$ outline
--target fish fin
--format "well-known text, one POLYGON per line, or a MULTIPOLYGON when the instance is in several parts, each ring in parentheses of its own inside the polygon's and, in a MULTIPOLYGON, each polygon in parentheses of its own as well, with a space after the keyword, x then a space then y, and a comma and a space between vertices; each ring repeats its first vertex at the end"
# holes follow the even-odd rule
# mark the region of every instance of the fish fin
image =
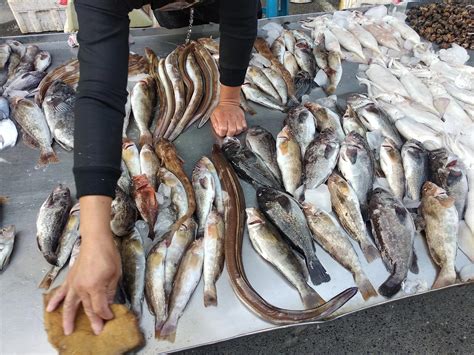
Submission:
POLYGON ((286 110, 288 111, 292 108, 296 107, 300 105, 300 101, 294 96, 289 96, 288 102, 287 102, 286 106, 286 110))
POLYGON ((414 250, 413 251, 412 256, 409 269, 412 273, 417 274, 419 273, 419 269, 417 261, 418 259, 416 254, 414 250))
POLYGON ((43 151, 41 152, 40 157, 38 163, 39 166, 43 166, 47 165, 51 163, 57 163, 60 161, 59 160, 56 154, 52 148, 49 149, 51 150, 43 151))
POLYGON ((346 150, 346 155, 353 166, 356 163, 357 159, 357 148, 352 147, 348 146, 346 150))
POLYGON ((157 331, 155 327, 155 337, 158 338, 167 340, 171 342, 175 341, 178 319, 175 317, 171 318, 168 318, 161 328, 157 331))
POLYGON ((372 297, 376 297, 378 295, 376 291, 368 278, 362 273, 358 274, 355 274, 354 277, 355 282, 362 296, 365 301, 372 297))
POLYGON ((204 305, 205 307, 212 306, 217 306, 217 291, 216 287, 214 283, 210 284, 209 286, 209 284, 205 285, 204 292, 204 305))
MULTIPOLYGON (((310 277, 313 284, 318 285, 322 283, 329 282, 331 279, 329 275, 326 271, 325 269, 317 258, 315 254, 312 256, 312 260, 307 261, 307 264, 310 277)), ((314 250, 313 253, 315 253, 314 250)))
POLYGON ((73 107, 68 103, 64 101, 62 100, 64 99, 57 97, 55 97, 50 100, 50 102, 56 112, 58 112, 62 113, 70 111, 73 107))
POLYGON ((201 128, 206 124, 210 117, 210 115, 205 115, 207 116, 202 117, 200 123, 198 124, 198 128, 201 128))
POLYGON ((371 244, 369 242, 365 242, 367 243, 361 244, 361 248, 365 258, 366 259, 368 263, 370 263, 376 259, 380 257, 379 251, 371 244))
MULTIPOLYGON (((161 333, 164 326, 167 322, 168 321, 163 320, 159 320, 155 318, 155 338, 159 338, 163 337, 161 333)), ((176 327, 175 328, 176 330, 176 327)))
POLYGON ((48 272, 40 283, 38 287, 39 288, 43 289, 48 290, 58 275, 61 269, 61 267, 57 266, 53 266, 48 272))
POLYGON ((447 108, 450 103, 450 99, 446 98, 438 98, 433 100, 434 107, 437 109, 441 116, 444 116, 445 113, 447 108))
POLYGON ((301 295, 302 301, 303 303, 305 308, 308 309, 315 308, 325 303, 326 301, 315 291, 312 288, 308 286, 307 289, 304 294, 301 295))
POLYGON ((149 144, 151 146, 153 145, 153 141, 152 134, 148 131, 147 131, 141 135, 140 136, 139 140, 139 144, 142 148, 145 144, 149 144))
POLYGON ((21 129, 22 136, 24 144, 28 147, 32 149, 39 149, 40 147, 38 143, 32 136, 28 134, 25 130, 21 129))
POLYGON ((443 287, 451 285, 455 283, 456 281, 456 272, 454 268, 454 267, 445 267, 441 268, 437 277, 436 278, 434 283, 432 287, 434 289, 443 287))
POLYGON ((401 277, 396 273, 396 269, 397 267, 395 264, 393 274, 391 274, 385 282, 380 286, 378 290, 379 294, 387 298, 389 298, 395 295, 401 288, 402 283, 403 281, 403 277, 401 277))

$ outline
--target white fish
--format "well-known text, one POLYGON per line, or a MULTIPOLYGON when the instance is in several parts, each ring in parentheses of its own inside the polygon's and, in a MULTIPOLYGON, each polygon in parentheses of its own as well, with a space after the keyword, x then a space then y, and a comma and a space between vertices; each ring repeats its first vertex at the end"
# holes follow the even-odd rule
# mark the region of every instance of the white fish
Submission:
POLYGON ((16 127, 12 120, 9 119, 9 118, 5 118, 7 119, 0 120, 0 150, 2 150, 6 148, 15 146, 18 136, 18 132, 16 127))
POLYGON ((444 146, 442 138, 440 134, 424 124, 418 122, 411 118, 406 117, 396 121, 395 125, 400 134, 407 140, 411 139, 415 139, 419 141, 424 145, 433 149, 437 149, 444 146))

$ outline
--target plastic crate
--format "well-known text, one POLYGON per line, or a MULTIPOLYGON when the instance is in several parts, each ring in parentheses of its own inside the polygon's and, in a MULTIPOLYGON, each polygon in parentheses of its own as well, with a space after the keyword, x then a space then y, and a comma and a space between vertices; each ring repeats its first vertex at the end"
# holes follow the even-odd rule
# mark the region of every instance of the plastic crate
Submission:
POLYGON ((63 31, 66 18, 66 6, 60 5, 58 0, 8 0, 8 3, 16 20, 21 32, 25 33, 53 31, 63 31))

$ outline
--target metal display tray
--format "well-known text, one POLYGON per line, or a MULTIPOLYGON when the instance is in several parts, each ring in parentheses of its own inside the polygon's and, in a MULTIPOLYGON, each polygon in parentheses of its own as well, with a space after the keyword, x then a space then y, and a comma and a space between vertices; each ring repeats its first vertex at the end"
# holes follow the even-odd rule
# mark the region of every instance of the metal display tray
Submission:
MULTIPOLYGON (((28 148, 20 141, 15 147, 0 152, 0 195, 9 195, 9 201, 0 216, 0 225, 15 224, 17 229, 16 241, 10 264, 0 276, 0 353, 54 353, 52 346, 48 343, 43 325, 42 290, 36 288, 49 266, 38 249, 35 237, 35 223, 38 210, 53 187, 60 183, 67 185, 75 193, 72 171, 73 155, 54 145, 61 163, 35 170, 39 152, 28 148)), ((146 337, 146 345, 140 352, 148 354, 181 350, 260 332, 272 330, 277 327, 258 318, 237 299, 230 286, 225 268, 217 284, 219 306, 206 308, 203 304, 202 280, 179 322, 175 343, 154 340, 154 323, 145 303, 141 325, 146 337)), ((243 260, 247 277, 255 289, 269 302, 279 307, 298 310, 302 307, 298 293, 267 263, 254 251, 245 232, 243 247, 243 260)), ((185 161, 186 172, 190 175, 194 165, 202 155, 209 155, 215 139, 208 124, 202 129, 192 128, 180 136, 175 142, 180 155, 185 161)), ((160 56, 164 56, 184 40, 185 30, 146 29, 132 31, 134 42, 129 48, 133 51, 143 55, 145 45, 151 48, 160 56)), ((317 246, 318 256, 332 278, 331 282, 314 287, 324 299, 329 299, 354 284, 351 274, 331 258, 327 253, 317 246)), ((66 43, 67 36, 63 34, 41 34, 15 37, 25 43, 34 43, 42 49, 51 52, 54 67, 77 55, 77 50, 69 48, 66 43)), ((430 258, 426 244, 419 235, 414 242, 420 270, 419 275, 409 274, 408 282, 424 281, 430 287, 435 278, 437 270, 430 258)), ((247 117, 249 126, 260 125, 271 131, 275 136, 281 128, 285 114, 263 108, 255 104, 251 104, 257 111, 256 115, 247 117)), ((415 295, 402 292, 389 300, 379 296, 367 302, 358 294, 330 318, 332 319, 380 304, 394 302, 399 299, 415 295)), ((341 100, 350 92, 362 92, 366 89, 359 86, 355 77, 358 64, 343 62, 343 77, 336 93, 341 100)), ((389 276, 380 258, 368 265, 355 244, 364 270, 376 288, 389 276)), ((215 24, 194 27, 193 37, 218 36, 218 28, 215 24)), ((242 181, 247 207, 256 206, 255 190, 249 185, 242 181)), ((298 20, 319 13, 283 17, 270 20, 282 23, 287 22, 294 23, 298 20)), ((470 262, 462 252, 458 252, 456 263, 458 269, 470 262)), ((311 98, 325 97, 324 93, 318 88, 311 93, 311 98)), ((64 270, 54 285, 59 285, 66 274, 64 270)), ((131 126, 131 137, 137 138, 136 128, 131 126)), ((268 20, 260 20, 260 27, 265 24, 268 20)))

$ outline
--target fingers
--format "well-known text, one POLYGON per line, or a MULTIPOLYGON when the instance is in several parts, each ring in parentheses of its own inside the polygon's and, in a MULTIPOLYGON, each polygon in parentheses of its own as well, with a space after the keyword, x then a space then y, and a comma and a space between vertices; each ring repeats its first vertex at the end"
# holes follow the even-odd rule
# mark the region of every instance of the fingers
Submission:
POLYGON ((227 136, 231 137, 236 135, 237 131, 236 121, 231 118, 231 119, 227 121, 227 136))
POLYGON ((47 306, 46 311, 50 312, 54 311, 63 300, 66 296, 68 290, 68 286, 64 283, 62 286, 57 289, 54 293, 47 306))
POLYGON ((89 319, 91 326, 92 329, 95 335, 98 335, 102 331, 104 323, 102 319, 94 312, 91 300, 89 296, 85 295, 82 299, 82 302, 84 310, 86 314, 89 319))
POLYGON ((211 121, 213 128, 215 132, 219 137, 223 137, 226 135, 227 131, 227 124, 226 120, 220 119, 219 119, 218 115, 214 112, 211 117, 211 121))
POLYGON ((108 320, 112 319, 113 318, 113 314, 109 308, 109 304, 106 293, 104 292, 96 292, 91 294, 91 297, 92 309, 95 314, 103 319, 108 320))
POLYGON ((63 329, 65 335, 69 335, 73 332, 74 328, 74 322, 77 310, 81 301, 79 297, 73 290, 69 290, 64 301, 63 312, 63 329))

